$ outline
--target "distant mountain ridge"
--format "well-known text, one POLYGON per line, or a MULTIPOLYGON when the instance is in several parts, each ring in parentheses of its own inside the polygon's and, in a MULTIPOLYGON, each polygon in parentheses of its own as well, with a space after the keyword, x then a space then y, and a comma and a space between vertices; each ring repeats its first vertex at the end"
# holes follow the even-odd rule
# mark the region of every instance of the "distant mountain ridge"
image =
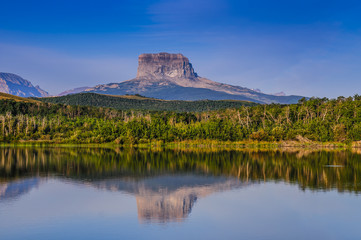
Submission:
POLYGON ((19 76, 15 74, 10 73, 6 73, 0 72, 0 92, 14 95, 22 97, 45 97, 49 96, 48 92, 45 91, 38 86, 34 87, 30 81, 26 80, 19 76))
POLYGON ((79 88, 75 88, 62 92, 56 96, 64 96, 66 95, 79 93, 84 91, 90 88, 91 87, 77 87, 79 88))
POLYGON ((280 103, 284 104, 297 103, 299 99, 304 98, 301 96, 281 96, 266 94, 243 87, 230 85, 212 81, 208 79, 199 76, 194 70, 192 65, 186 57, 181 54, 158 53, 156 54, 141 54, 139 57, 139 64, 136 78, 122 82, 105 84, 86 89, 85 92, 90 92, 115 95, 136 94, 140 94, 145 96, 168 100, 200 100, 204 99, 215 100, 223 100, 227 99, 251 101, 259 103, 280 103))

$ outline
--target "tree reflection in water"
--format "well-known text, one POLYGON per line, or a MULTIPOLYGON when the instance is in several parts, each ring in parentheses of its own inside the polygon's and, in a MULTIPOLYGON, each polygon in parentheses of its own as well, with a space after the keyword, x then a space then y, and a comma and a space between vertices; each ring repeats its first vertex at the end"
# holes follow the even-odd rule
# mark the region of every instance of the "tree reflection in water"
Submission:
POLYGON ((139 218, 141 222, 158 222, 181 221, 187 217, 198 198, 204 197, 212 193, 241 187, 251 184, 270 181, 281 181, 294 184, 298 184, 301 189, 322 190, 329 190, 336 189, 340 192, 348 192, 359 193, 361 184, 358 178, 361 172, 361 159, 358 153, 347 151, 257 150, 194 150, 189 151, 175 150, 160 150, 101 148, 63 148, 59 147, 37 148, 5 147, 0 149, 0 201, 16 198, 28 192, 31 188, 36 187, 49 177, 56 177, 86 184, 97 188, 130 193, 136 197, 139 218))

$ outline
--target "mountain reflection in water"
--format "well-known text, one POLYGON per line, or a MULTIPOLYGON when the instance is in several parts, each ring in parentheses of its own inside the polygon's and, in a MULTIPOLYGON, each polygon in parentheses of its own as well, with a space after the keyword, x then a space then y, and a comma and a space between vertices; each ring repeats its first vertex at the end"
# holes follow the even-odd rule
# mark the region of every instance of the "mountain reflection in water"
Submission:
MULTIPOLYGON (((243 184, 236 179, 232 179, 220 177, 218 178, 204 176, 190 175, 181 175, 177 176, 160 176, 134 180, 126 179, 109 179, 90 181, 81 181, 75 180, 76 182, 100 189, 105 189, 109 191, 121 191, 135 196, 137 204, 139 221, 147 223, 154 222, 164 223, 172 221, 182 221, 190 214, 193 206, 199 197, 204 197, 215 192, 230 190, 233 188, 239 187, 243 184)), ((31 178, 19 180, 7 183, 0 183, 0 201, 13 200, 18 198, 27 193, 32 189, 47 181, 46 178, 37 178, 31 178)))
POLYGON ((358 194, 360 190, 361 159, 359 154, 346 151, 320 151, 316 152, 296 151, 264 151, 260 150, 216 151, 138 150, 130 149, 126 150, 105 148, 11 148, 0 148, 0 202, 15 199, 28 192, 50 178, 55 178, 111 191, 121 191, 135 196, 137 204, 139 222, 162 222, 181 221, 188 217, 197 199, 204 197, 216 192, 225 191, 246 186, 253 183, 272 181, 282 181, 294 184, 298 184, 301 189, 322 190, 329 190, 336 189, 340 192, 348 191, 358 194), (341 168, 331 168, 326 166, 344 166, 341 168))
POLYGON ((138 217, 141 222, 157 222, 182 221, 189 215, 194 205, 198 198, 204 197, 215 192, 224 191, 241 186, 241 182, 233 178, 232 179, 221 177, 216 178, 214 177, 194 175, 169 175, 165 176, 159 176, 141 179, 136 181, 132 180, 123 181, 118 179, 95 181, 88 184, 98 188, 114 191, 123 191, 135 196, 138 210, 138 217))

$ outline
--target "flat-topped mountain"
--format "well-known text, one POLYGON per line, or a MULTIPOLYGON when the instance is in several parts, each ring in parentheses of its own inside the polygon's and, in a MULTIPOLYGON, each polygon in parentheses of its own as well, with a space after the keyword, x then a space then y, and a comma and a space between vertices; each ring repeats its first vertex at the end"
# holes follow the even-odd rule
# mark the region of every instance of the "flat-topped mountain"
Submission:
POLYGON ((26 80, 19 76, 11 73, 4 73, 0 72, 0 92, 6 93, 22 97, 44 97, 49 96, 49 94, 38 86, 34 87, 30 81, 26 80))
POLYGON ((159 53, 155 54, 141 54, 138 59, 139 64, 136 78, 119 83, 113 83, 101 85, 84 90, 87 92, 91 92, 115 95, 135 94, 139 94, 150 97, 168 100, 200 100, 204 99, 215 100, 223 100, 227 99, 251 101, 261 103, 296 103, 303 96, 279 96, 266 94, 255 91, 248 88, 215 82, 205 78, 201 77, 194 71, 193 67, 188 58, 180 54, 159 53))
POLYGON ((188 59, 181 54, 176 54, 161 53, 157 54, 141 54, 139 57, 139 64, 137 74, 137 78, 143 78, 148 79, 155 78, 159 79, 160 78, 166 78, 175 79, 180 78, 189 79, 196 78, 197 74, 195 73, 193 68, 188 59))

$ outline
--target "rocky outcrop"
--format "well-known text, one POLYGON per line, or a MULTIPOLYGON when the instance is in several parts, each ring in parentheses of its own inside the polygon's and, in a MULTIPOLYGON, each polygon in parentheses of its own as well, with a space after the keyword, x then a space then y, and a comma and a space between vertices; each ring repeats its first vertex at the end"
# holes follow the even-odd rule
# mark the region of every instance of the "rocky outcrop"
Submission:
POLYGON ((137 79, 146 78, 154 78, 158 79, 163 78, 196 78, 197 76, 191 64, 188 59, 181 54, 157 53, 159 54, 141 54, 138 61, 139 65, 138 64, 137 79))
POLYGON ((26 80, 19 76, 11 73, 0 73, 0 92, 6 93, 22 97, 44 97, 49 96, 49 94, 38 86, 34 87, 30 81, 26 80))
POLYGON ((285 96, 287 95, 283 92, 277 92, 279 93, 275 93, 272 95, 279 96, 285 96))
POLYGON ((262 103, 296 103, 303 96, 282 96, 270 95, 243 87, 230 85, 212 81, 208 79, 201 77, 195 72, 188 58, 180 54, 163 53, 153 54, 141 54, 139 57, 139 64, 136 78, 119 83, 112 83, 98 86, 85 90, 88 92, 117 95, 132 94, 140 94, 145 96, 169 100, 203 100, 201 99, 218 100, 230 99, 237 100, 244 100, 262 103))

